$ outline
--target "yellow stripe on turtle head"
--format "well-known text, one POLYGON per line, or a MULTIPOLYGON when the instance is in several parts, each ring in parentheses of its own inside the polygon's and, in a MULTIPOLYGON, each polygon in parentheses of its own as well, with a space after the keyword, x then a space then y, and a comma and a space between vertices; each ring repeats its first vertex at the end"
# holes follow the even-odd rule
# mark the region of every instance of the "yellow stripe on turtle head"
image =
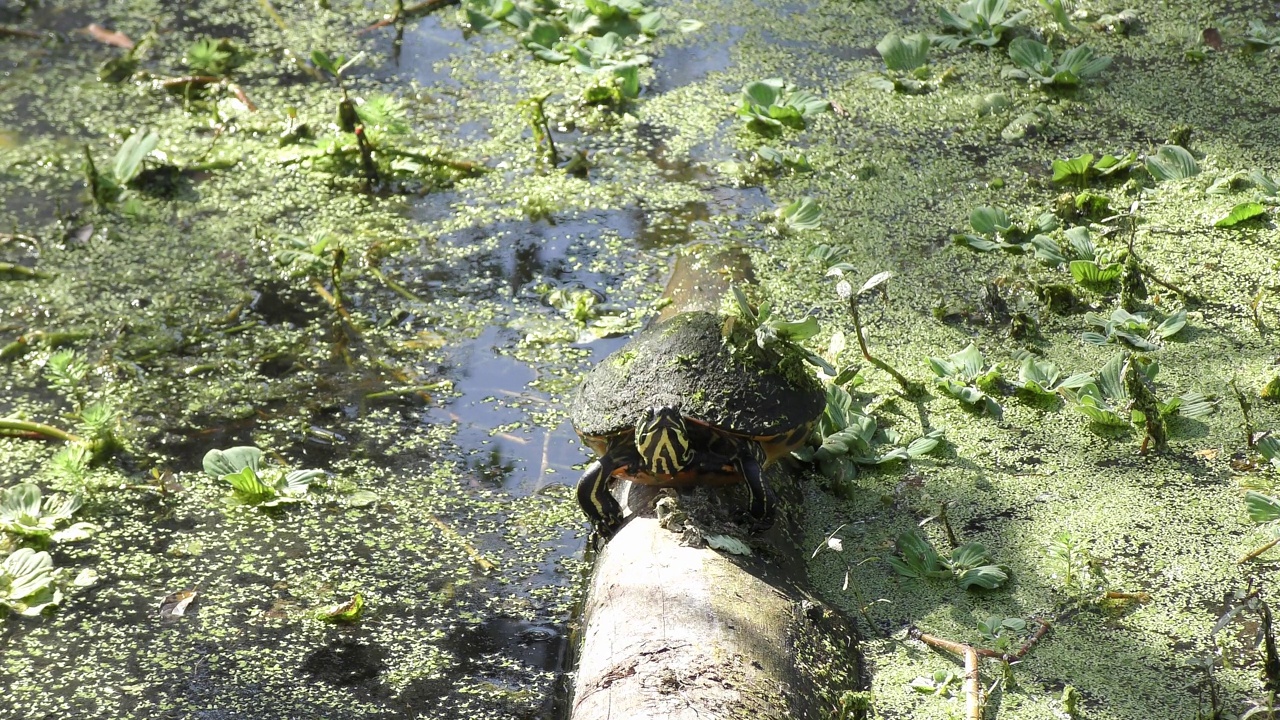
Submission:
POLYGON ((689 465, 694 454, 689 440, 686 423, 678 411, 671 407, 659 407, 645 410, 637 420, 635 426, 635 443, 642 461, 652 473, 662 475, 674 475, 689 465))

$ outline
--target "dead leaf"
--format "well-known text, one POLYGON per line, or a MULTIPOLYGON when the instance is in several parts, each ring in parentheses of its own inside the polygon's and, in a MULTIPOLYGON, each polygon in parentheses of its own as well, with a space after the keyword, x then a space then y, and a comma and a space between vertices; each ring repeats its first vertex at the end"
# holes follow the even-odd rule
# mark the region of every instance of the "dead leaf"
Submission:
POLYGON ((162 621, 171 622, 184 615, 186 611, 198 594, 194 588, 173 593, 165 598, 160 605, 160 614, 162 621))
POLYGON ((1203 42, 1214 50, 1223 51, 1225 44, 1221 35, 1217 28, 1209 27, 1202 30, 1202 38, 1203 42))
POLYGON ((126 35, 118 31, 109 30, 95 23, 79 31, 84 34, 101 43, 129 50, 135 48, 135 43, 126 35))

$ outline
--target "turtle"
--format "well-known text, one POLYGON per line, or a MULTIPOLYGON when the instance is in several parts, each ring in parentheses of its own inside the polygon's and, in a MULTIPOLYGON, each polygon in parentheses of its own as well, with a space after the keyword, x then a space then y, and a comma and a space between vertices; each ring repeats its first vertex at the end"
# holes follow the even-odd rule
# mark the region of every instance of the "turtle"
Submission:
POLYGON ((745 483, 750 497, 750 513, 758 530, 772 525, 777 500, 762 478, 762 469, 804 443, 826 404, 825 392, 799 353, 773 345, 761 348, 750 325, 740 317, 696 311, 681 313, 649 327, 598 364, 582 381, 571 404, 572 423, 582 440, 598 457, 586 467, 576 486, 577 500, 602 540, 608 540, 622 524, 622 510, 608 489, 609 478, 621 474, 635 483, 668 487, 745 483))

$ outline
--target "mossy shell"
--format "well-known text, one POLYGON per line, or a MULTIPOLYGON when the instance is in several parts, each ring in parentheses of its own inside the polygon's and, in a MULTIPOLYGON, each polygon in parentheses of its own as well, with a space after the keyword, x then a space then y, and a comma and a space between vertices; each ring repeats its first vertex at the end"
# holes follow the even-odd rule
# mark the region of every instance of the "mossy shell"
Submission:
POLYGON ((759 348, 751 329, 741 319, 702 312, 687 312, 650 327, 592 369, 579 388, 572 407, 573 423, 579 434, 589 441, 629 432, 644 408, 668 405, 678 408, 683 416, 726 433, 757 438, 776 436, 808 425, 825 410, 825 392, 799 353, 759 348))

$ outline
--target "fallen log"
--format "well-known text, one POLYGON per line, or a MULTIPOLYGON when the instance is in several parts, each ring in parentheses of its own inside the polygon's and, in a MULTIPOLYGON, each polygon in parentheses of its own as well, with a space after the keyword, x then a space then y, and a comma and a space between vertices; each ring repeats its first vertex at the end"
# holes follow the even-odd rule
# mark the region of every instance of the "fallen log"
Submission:
MULTIPOLYGON (((778 520, 769 532, 750 538, 751 555, 735 555, 706 547, 706 541, 721 542, 717 530, 727 526, 725 506, 745 502, 739 488, 696 489, 683 495, 674 514, 669 510, 674 491, 620 482, 614 492, 631 518, 596 557, 593 576, 584 607, 571 720, 642 720, 646 718, 716 720, 720 718, 796 718, 861 717, 865 681, 854 623, 826 606, 805 588, 804 568, 807 552, 797 544, 802 512, 801 494, 792 470, 776 465, 767 471, 768 480, 781 499, 778 520), (680 532, 684 513, 701 530, 680 532)), ((662 317, 690 310, 717 310, 730 282, 749 277, 749 264, 742 252, 716 250, 680 258, 665 295, 672 300, 662 317)))

